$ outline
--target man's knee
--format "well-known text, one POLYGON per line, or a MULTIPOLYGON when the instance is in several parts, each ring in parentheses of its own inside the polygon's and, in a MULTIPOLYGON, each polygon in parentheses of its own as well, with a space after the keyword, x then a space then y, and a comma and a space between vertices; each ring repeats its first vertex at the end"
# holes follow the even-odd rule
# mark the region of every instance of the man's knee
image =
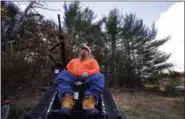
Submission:
POLYGON ((71 82, 63 80, 64 81, 62 81, 57 85, 58 95, 59 99, 61 100, 62 95, 66 94, 64 93, 69 93, 73 94, 73 92, 71 82))
POLYGON ((105 81, 104 76, 102 73, 97 73, 95 77, 96 77, 98 81, 104 83, 104 79, 105 81))
POLYGON ((97 73, 93 75, 92 74, 88 82, 93 82, 93 84, 99 87, 104 88, 104 84, 105 80, 104 79, 104 75, 101 73, 97 73))
POLYGON ((96 73, 90 76, 91 77, 94 79, 99 79, 104 80, 104 75, 101 73, 96 73))
POLYGON ((64 81, 72 82, 70 81, 74 79, 74 78, 71 73, 66 70, 64 70, 59 73, 59 74, 55 79, 54 84, 58 85, 59 84, 64 81))

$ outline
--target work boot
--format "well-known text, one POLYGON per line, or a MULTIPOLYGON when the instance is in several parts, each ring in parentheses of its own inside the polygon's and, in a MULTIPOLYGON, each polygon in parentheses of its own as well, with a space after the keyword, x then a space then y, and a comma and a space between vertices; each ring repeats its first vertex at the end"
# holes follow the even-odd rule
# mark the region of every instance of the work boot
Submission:
POLYGON ((72 108, 73 110, 74 104, 74 99, 72 95, 68 93, 66 93, 62 98, 61 108, 59 112, 61 115, 65 115, 70 116, 71 112, 72 108))
POLYGON ((83 102, 83 108, 86 112, 87 116, 88 117, 92 116, 100 114, 99 113, 99 111, 95 108, 96 100, 95 102, 95 97, 92 95, 88 95, 90 96, 86 96, 83 102))

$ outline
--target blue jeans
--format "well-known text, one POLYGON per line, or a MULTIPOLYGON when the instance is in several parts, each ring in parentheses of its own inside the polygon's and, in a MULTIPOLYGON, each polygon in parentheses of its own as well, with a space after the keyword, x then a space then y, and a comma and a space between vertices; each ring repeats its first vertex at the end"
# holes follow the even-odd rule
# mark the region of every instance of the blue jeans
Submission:
MULTIPOLYGON (((58 93, 59 100, 61 101, 61 98, 64 93, 71 93, 73 94, 72 86, 73 86, 72 84, 76 81, 78 81, 78 77, 73 76, 71 73, 66 70, 64 70, 59 73, 59 74, 56 78, 54 82, 55 85, 57 85, 58 93)), ((85 92, 84 96, 91 95, 95 96, 97 101, 98 99, 99 101, 100 96, 103 92, 104 88, 104 77, 101 73, 98 73, 88 76, 86 80, 85 79, 85 84, 89 85, 89 87, 85 92)))

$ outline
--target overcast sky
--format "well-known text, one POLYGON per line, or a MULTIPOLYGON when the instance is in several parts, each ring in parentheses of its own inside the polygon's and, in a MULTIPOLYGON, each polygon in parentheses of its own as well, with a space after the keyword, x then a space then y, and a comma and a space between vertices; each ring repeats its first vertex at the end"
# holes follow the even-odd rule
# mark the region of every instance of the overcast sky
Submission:
MULTIPOLYGON (((93 10, 97 16, 97 20, 98 19, 102 17, 102 15, 107 15, 111 9, 116 8, 118 8, 120 12, 124 14, 127 13, 135 13, 138 18, 142 18, 143 19, 145 24, 149 26, 151 26, 154 21, 158 30, 158 32, 157 39, 161 39, 164 38, 169 35, 171 36, 171 40, 169 40, 164 46, 159 49, 168 53, 173 53, 168 61, 174 64, 174 69, 178 71, 184 71, 184 3, 182 2, 83 2, 81 3, 82 7, 87 7, 87 6, 93 10)), ((46 18, 54 20, 58 25, 57 13, 61 15, 62 18, 63 14, 63 2, 46 2, 46 7, 54 9, 61 10, 62 11, 51 11, 39 9, 37 9, 37 11, 43 14, 46 18)), ((24 10, 29 3, 27 2, 19 2, 20 7, 24 10)))

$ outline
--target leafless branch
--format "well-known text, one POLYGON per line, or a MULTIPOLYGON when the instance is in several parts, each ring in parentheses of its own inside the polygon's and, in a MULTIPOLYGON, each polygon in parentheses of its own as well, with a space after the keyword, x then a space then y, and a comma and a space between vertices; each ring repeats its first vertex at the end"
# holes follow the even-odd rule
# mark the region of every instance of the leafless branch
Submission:
POLYGON ((44 16, 42 15, 38 13, 39 14, 33 14, 25 15, 28 17, 39 16, 41 18, 44 16))
POLYGON ((46 5, 48 4, 44 1, 42 2, 46 5))
POLYGON ((43 8, 44 5, 40 3, 36 2, 35 4, 39 6, 42 6, 43 8))
POLYGON ((19 6, 20 8, 20 4, 18 0, 16 0, 19 6))
POLYGON ((13 31, 10 35, 12 38, 14 36, 19 29, 20 28, 20 24, 19 23, 23 20, 25 15, 27 14, 30 9, 31 7, 32 9, 32 7, 36 2, 35 1, 31 1, 25 10, 22 14, 19 20, 18 21, 17 20, 13 29, 13 31))
POLYGON ((60 10, 53 9, 42 7, 36 7, 38 8, 47 10, 56 11, 62 11, 60 10))
POLYGON ((39 12, 37 12, 33 7, 32 9, 35 13, 39 14, 39 12))

